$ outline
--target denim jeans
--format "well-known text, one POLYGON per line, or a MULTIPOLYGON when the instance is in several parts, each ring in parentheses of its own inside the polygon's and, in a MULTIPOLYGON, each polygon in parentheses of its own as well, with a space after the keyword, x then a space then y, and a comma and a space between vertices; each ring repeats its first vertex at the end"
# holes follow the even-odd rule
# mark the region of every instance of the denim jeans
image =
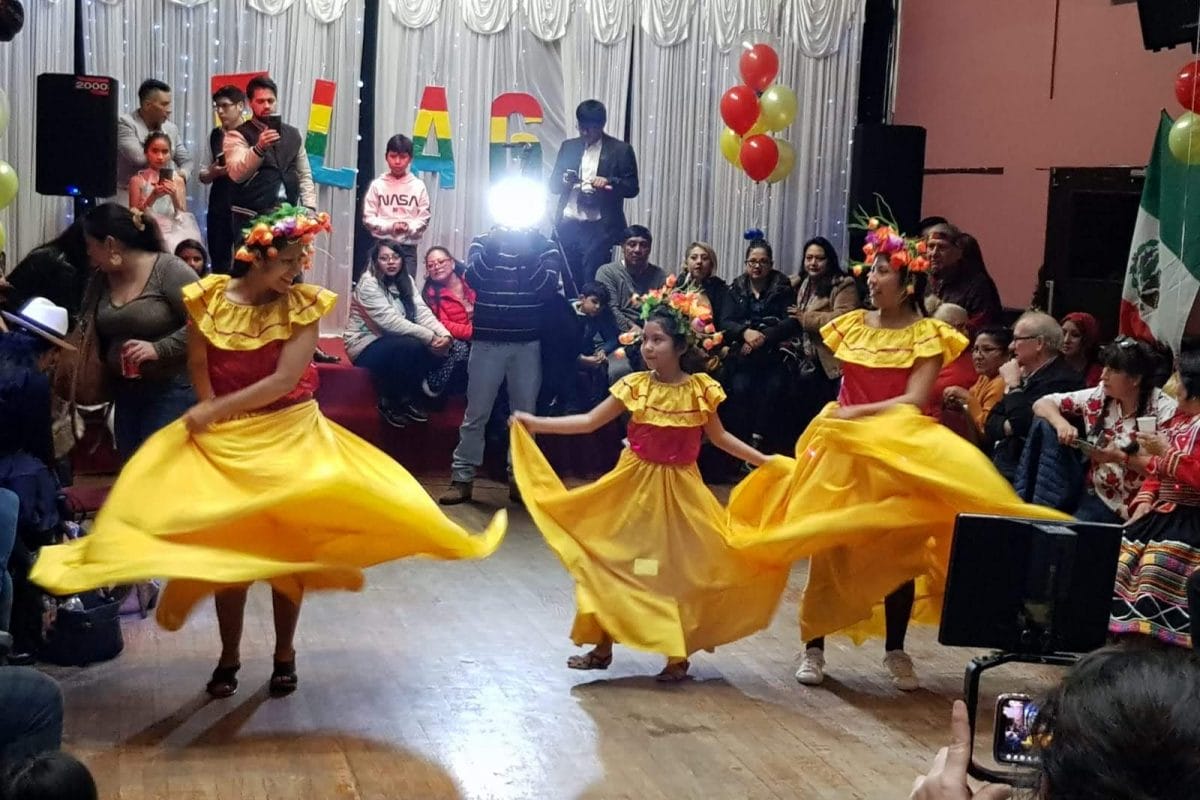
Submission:
POLYGON ((387 404, 396 409, 419 394, 421 382, 437 360, 425 344, 415 337, 400 335, 385 335, 370 343, 353 362, 355 366, 367 369, 370 373, 379 398, 387 404))
POLYGON ((141 380, 119 380, 114 393, 115 405, 114 436, 117 449, 122 461, 127 461, 150 436, 180 417, 197 402, 195 393, 188 379, 182 375, 165 382, 153 382, 141 380))
POLYGON ((29 757, 60 748, 63 724, 63 699, 61 689, 53 679, 32 668, 6 666, 0 668, 0 771, 29 757))
POLYGON ((506 342, 474 341, 468 359, 467 406, 460 432, 460 440, 453 454, 451 472, 453 482, 472 482, 477 468, 482 463, 485 443, 485 429, 500 387, 507 380, 509 399, 512 411, 534 412, 541 381, 540 343, 536 341, 526 342, 506 342))
POLYGON ((0 488, 0 631, 9 631, 13 597, 13 584, 8 569, 8 564, 16 538, 19 507, 19 498, 15 493, 7 489, 0 488))

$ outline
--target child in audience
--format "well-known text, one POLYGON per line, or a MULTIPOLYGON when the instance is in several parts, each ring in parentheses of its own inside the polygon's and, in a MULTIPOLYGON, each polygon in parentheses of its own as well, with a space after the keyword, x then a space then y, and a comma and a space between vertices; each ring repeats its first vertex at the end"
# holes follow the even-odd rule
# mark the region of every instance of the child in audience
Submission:
POLYGON ((98 800, 98 791, 93 777, 85 764, 69 754, 59 751, 50 751, 35 756, 15 768, 0 780, 0 800, 98 800))
POLYGON ((589 410, 604 397, 608 383, 608 359, 621 345, 618 338, 621 333, 633 327, 625 316, 616 314, 611 305, 611 299, 608 289, 602 284, 593 281, 585 284, 573 306, 579 320, 580 342, 577 363, 587 388, 587 397, 583 398, 583 411, 589 410))
POLYGON ((403 134, 397 134, 388 139, 385 158, 389 169, 370 183, 363 202, 363 225, 376 239, 396 241, 401 245, 404 268, 412 279, 416 277, 416 248, 429 223, 431 216, 428 192, 422 180, 410 171, 414 151, 411 139, 403 134))
POLYGON ((192 239, 185 239, 176 246, 174 254, 182 260, 201 277, 206 276, 210 271, 209 261, 207 251, 199 241, 192 239))
POLYGON ((611 396, 586 414, 552 418, 516 413, 510 430, 514 474, 531 517, 576 581, 577 612, 571 636, 577 645, 592 644, 594 649, 568 659, 570 669, 608 669, 614 642, 665 655, 667 662, 658 680, 679 681, 687 677, 690 655, 746 636, 768 625, 787 580, 790 563, 776 564, 745 558, 729 547, 725 510, 704 484, 695 465, 702 437, 739 459, 761 465, 768 457, 727 433, 715 411, 726 395, 718 383, 705 374, 690 374, 685 365, 706 337, 667 299, 644 303, 642 351, 648 370, 625 376, 611 387, 611 396), (590 485, 566 489, 531 438, 529 433, 585 434, 629 412, 628 443, 615 469, 590 485))
POLYGON ((152 132, 143 143, 148 166, 134 175, 129 182, 129 208, 142 211, 152 216, 159 225, 164 252, 173 252, 178 243, 186 239, 199 240, 201 236, 195 217, 188 211, 185 180, 172 166, 171 140, 163 132, 152 132))

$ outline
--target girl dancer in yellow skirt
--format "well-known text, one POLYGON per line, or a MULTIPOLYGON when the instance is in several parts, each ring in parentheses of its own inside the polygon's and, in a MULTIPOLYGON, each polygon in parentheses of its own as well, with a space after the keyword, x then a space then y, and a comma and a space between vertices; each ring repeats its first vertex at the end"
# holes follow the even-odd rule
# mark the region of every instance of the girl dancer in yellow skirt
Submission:
POLYGON ((801 603, 800 626, 808 647, 796 676, 802 684, 817 685, 824 679, 824 636, 840 631, 857 640, 885 634, 885 664, 898 689, 915 690, 919 682, 903 644, 910 618, 931 624, 939 620, 955 516, 960 512, 1066 520, 1055 510, 1023 503, 981 451, 922 413, 940 369, 959 355, 969 342, 949 325, 923 316, 927 266, 922 243, 903 238, 893 226, 871 219, 864 253, 870 266, 868 284, 873 310, 852 311, 825 325, 820 334, 843 366, 843 380, 837 402, 815 419, 796 444, 795 459, 774 459, 735 488, 729 503, 734 543, 744 555, 776 562, 811 557, 808 581, 801 603))
POLYGON ((680 360, 698 339, 711 338, 702 312, 693 316, 688 308, 692 297, 668 292, 644 300, 641 353, 649 370, 628 376, 611 387, 611 396, 587 414, 549 419, 518 412, 511 429, 514 474, 529 514, 575 580, 577 609, 572 635, 576 644, 596 646, 586 654, 570 657, 568 667, 584 670, 605 669, 611 664, 613 641, 666 656, 667 664, 658 677, 665 682, 685 679, 690 655, 746 636, 768 625, 788 578, 788 569, 750 559, 726 545, 725 510, 703 483, 695 463, 703 435, 738 459, 761 465, 767 457, 725 431, 715 411, 726 394, 710 376, 685 372, 680 360), (615 469, 588 486, 565 489, 528 433, 580 434, 593 431, 629 411, 628 443, 615 469))
POLYGON ((189 368, 200 401, 181 418, 151 437, 126 465, 88 535, 67 545, 43 548, 30 578, 57 595, 162 576, 170 578, 156 615, 165 628, 178 629, 197 602, 214 592, 223 651, 206 691, 221 698, 236 692, 245 599, 249 583, 265 579, 272 585, 276 642, 270 691, 287 695, 297 687, 293 638, 303 594, 308 589, 361 589, 365 567, 414 554, 449 559, 486 557, 498 546, 505 529, 504 511, 498 513, 482 536, 473 536, 443 515, 418 482, 391 458, 324 418, 313 399, 318 377, 310 359, 318 341, 318 321, 332 309, 337 296, 312 284, 292 284, 310 262, 314 236, 329 229, 328 216, 287 206, 250 224, 231 276, 212 275, 184 288, 184 300, 189 316, 189 368))

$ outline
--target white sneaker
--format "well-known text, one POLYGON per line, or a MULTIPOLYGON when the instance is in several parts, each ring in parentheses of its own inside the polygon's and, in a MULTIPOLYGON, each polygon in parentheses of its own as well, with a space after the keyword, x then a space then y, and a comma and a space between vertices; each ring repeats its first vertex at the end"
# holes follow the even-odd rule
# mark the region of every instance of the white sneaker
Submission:
POLYGON ((802 685, 811 686, 820 685, 824 679, 825 658, 823 649, 817 648, 807 648, 795 675, 796 680, 802 685))
POLYGON ((904 650, 893 650, 886 653, 883 663, 888 670, 896 687, 903 691, 913 691, 919 688, 919 682, 910 656, 904 650))

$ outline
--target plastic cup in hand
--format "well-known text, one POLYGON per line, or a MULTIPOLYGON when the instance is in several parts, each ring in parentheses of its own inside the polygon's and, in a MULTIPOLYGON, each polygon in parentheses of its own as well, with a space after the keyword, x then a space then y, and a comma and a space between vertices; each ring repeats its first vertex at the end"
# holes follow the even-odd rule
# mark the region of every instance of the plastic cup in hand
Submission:
POLYGON ((1136 428, 1139 433, 1152 434, 1156 432, 1157 424, 1157 418, 1150 416, 1152 417, 1138 417, 1136 420, 1136 428))
POLYGON ((121 372, 123 378, 130 379, 137 379, 141 377, 139 366, 128 354, 122 352, 121 359, 121 372))

